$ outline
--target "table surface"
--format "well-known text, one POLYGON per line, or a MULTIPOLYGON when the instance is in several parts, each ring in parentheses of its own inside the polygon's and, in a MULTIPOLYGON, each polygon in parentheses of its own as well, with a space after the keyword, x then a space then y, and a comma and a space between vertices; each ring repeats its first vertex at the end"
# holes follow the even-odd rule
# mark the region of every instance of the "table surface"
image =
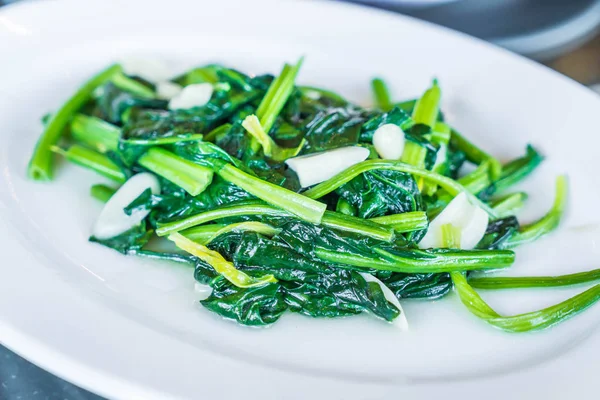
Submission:
MULTIPOLYGON (((0 345, 0 399, 13 400, 102 400, 102 398, 75 386, 49 373, 30 363, 4 347, 0 345)), ((600 34, 583 46, 556 59, 546 64, 552 68, 586 85, 600 84, 600 34)), ((0 0, 1 6, 15 0, 0 0)))

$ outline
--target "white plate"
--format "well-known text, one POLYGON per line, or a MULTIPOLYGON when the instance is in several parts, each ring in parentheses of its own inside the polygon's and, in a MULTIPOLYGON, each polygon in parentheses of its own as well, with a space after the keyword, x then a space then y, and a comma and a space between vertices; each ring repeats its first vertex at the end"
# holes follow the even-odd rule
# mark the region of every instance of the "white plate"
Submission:
MULTIPOLYGON (((25 179, 26 163, 41 129, 39 116, 58 107, 86 77, 122 55, 134 53, 162 56, 180 68, 217 60, 249 72, 278 71, 284 61, 307 55, 299 81, 329 87, 357 101, 369 103, 369 79, 376 74, 387 78, 399 99, 418 95, 437 75, 444 91, 444 108, 449 121, 504 160, 522 153, 527 142, 535 143, 548 157, 548 162, 524 186, 532 195, 524 219, 540 215, 551 205, 554 174, 567 170, 571 178, 571 206, 561 232, 519 251, 513 274, 551 273, 591 269, 600 256, 597 203, 600 182, 595 165, 599 143, 596 126, 600 100, 597 95, 543 67, 459 34, 409 19, 359 7, 326 2, 224 1, 207 3, 182 1, 87 1, 66 0, 25 3, 0 10, 0 324, 0 341, 16 352, 56 374, 86 388, 112 398, 132 399, 177 398, 324 398, 339 399, 444 397, 527 398, 589 398, 595 387, 600 336, 596 331, 600 305, 547 332, 517 335, 500 332, 471 316, 453 294, 438 302, 404 302, 412 330, 405 334, 370 316, 321 321, 288 314, 269 329, 249 329, 221 320, 196 304, 191 270, 181 266, 126 257, 86 241, 100 205, 88 195, 89 185, 101 179, 74 166, 61 165, 55 181, 45 185, 25 179)), ((513 313, 550 305, 583 289, 577 288, 546 291, 514 291, 482 294, 502 312, 513 313)))

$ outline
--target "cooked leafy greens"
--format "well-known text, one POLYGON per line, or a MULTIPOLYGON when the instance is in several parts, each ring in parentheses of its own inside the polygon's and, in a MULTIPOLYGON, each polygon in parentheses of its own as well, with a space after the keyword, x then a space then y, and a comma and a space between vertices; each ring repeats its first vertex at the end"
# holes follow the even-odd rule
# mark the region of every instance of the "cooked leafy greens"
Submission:
POLYGON ((368 313, 392 322, 404 312, 388 296, 389 292, 398 299, 437 299, 455 289, 468 310, 486 322, 512 333, 549 327, 581 311, 600 299, 598 286, 545 310, 509 317, 500 316, 473 290, 565 286, 600 280, 599 270, 560 276, 523 277, 485 276, 488 270, 509 268, 515 261, 514 247, 534 241, 557 228, 566 206, 567 182, 565 177, 557 178, 555 202, 549 213, 531 224, 521 224, 516 214, 528 198, 525 192, 507 192, 537 169, 544 157, 531 145, 525 155, 505 164, 464 137, 445 120, 441 110, 442 90, 437 80, 418 98, 396 103, 382 78, 372 80, 376 108, 363 108, 328 90, 295 84, 303 59, 294 65, 285 64, 279 75, 249 75, 215 63, 195 68, 167 82, 150 82, 124 73, 120 65, 112 65, 87 82, 48 120, 28 166, 29 177, 38 180, 52 180, 55 154, 111 180, 113 185, 93 184, 90 194, 106 204, 103 223, 123 228, 113 237, 91 236, 90 240, 126 254, 190 264, 195 280, 211 287, 212 293, 200 303, 208 310, 245 325, 259 326, 274 323, 286 312, 329 318, 368 313), (373 137, 390 124, 403 139, 399 159, 382 159, 373 137), (355 146, 364 157, 350 163, 331 150, 355 146), (170 240, 180 251, 156 252, 148 244, 150 240, 170 240), (302 188, 301 174, 319 183, 302 188), (460 175, 464 162, 476 166, 472 172, 460 175), (159 91, 162 84, 174 90, 170 97, 159 91), (310 161, 317 152, 322 165, 310 161), (144 185, 142 175, 156 187, 144 185))

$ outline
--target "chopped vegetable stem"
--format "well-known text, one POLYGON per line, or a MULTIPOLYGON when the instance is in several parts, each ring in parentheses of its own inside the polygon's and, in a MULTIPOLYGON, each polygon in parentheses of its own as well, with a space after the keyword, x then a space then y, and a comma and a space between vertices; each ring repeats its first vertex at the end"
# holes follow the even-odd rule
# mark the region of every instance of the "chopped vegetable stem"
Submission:
POLYGON ((95 89, 122 71, 120 65, 113 65, 99 73, 87 82, 55 113, 51 117, 47 124, 45 129, 38 141, 28 167, 28 174, 32 179, 46 181, 52 180, 53 174, 53 167, 51 147, 58 143, 67 125, 73 116, 89 99, 95 89))

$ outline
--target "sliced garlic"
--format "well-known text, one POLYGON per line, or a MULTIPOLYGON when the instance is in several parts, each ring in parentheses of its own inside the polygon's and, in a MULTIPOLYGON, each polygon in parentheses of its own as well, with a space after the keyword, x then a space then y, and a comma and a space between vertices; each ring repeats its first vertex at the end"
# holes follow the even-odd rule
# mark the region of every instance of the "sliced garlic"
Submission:
POLYGON ((405 143, 405 135, 401 128, 393 124, 384 124, 375 131, 373 138, 373 144, 377 152, 382 159, 399 160, 403 154, 405 143))
POLYGON ((198 84, 192 84, 184 87, 181 92, 172 98, 169 103, 168 108, 172 110, 183 109, 189 109, 195 107, 200 107, 206 105, 211 99, 213 92, 213 85, 209 83, 200 83, 198 84))
POLYGON ((367 282, 373 282, 378 283, 381 288, 385 298, 389 302, 395 306, 400 312, 398 316, 393 322, 394 326, 395 325, 403 331, 408 330, 408 322, 404 311, 398 299, 392 291, 380 280, 374 276, 368 273, 358 272, 367 282))
POLYGON ((367 148, 355 146, 350 146, 312 154, 287 159, 285 162, 298 176, 300 184, 303 188, 317 184, 326 180, 354 165, 367 159, 370 153, 367 148))
POLYGON ((120 63, 123 71, 126 75, 139 77, 151 83, 155 83, 167 80, 170 78, 171 72, 166 63, 158 59, 150 58, 129 57, 124 59, 120 63))
POLYGON ((454 198, 430 224, 427 233, 419 243, 419 248, 425 249, 430 248, 438 248, 443 247, 442 226, 447 224, 451 224, 461 230, 460 245, 462 249, 473 249, 483 237, 487 228, 489 221, 489 217, 487 213, 477 206, 471 204, 466 193, 461 193, 454 198))
POLYGON ((139 173, 129 178, 110 199, 105 205, 94 225, 92 231, 92 235, 96 238, 102 240, 109 239, 123 233, 140 224, 150 211, 146 210, 136 210, 130 215, 125 214, 124 210, 129 204, 143 193, 146 189, 150 188, 153 194, 160 194, 160 184, 156 176, 150 173, 139 173))
POLYGON ((177 95, 181 92, 183 88, 179 85, 170 81, 161 81, 156 84, 156 93, 158 97, 162 99, 169 100, 177 95))

